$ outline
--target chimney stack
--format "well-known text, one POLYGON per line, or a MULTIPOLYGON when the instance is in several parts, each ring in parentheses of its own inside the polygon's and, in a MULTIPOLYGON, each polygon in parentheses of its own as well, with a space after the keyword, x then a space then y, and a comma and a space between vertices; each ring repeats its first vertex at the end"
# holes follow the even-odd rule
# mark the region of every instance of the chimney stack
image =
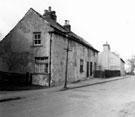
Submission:
POLYGON ((110 46, 107 41, 106 44, 103 44, 103 51, 110 51, 110 46))
POLYGON ((56 21, 57 21, 57 19, 56 12, 51 10, 51 7, 49 6, 48 10, 45 10, 43 15, 46 19, 50 19, 56 21))
POLYGON ((65 23, 63 27, 68 31, 71 31, 71 25, 69 24, 69 20, 65 20, 65 23))

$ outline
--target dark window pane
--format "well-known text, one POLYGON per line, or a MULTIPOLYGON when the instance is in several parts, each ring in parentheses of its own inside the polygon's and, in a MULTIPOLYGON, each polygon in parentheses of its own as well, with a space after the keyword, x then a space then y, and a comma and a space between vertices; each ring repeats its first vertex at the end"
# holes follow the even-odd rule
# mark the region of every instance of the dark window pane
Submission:
POLYGON ((83 59, 80 59, 80 71, 82 74, 83 70, 83 59))
POLYGON ((38 38, 39 40, 41 36, 39 35, 41 34, 38 34, 38 38))
POLYGON ((37 39, 37 35, 35 35, 35 39, 37 39))
POLYGON ((41 40, 37 40, 39 45, 40 43, 41 45, 41 40))
POLYGON ((35 40, 35 44, 38 44, 38 40, 35 40))

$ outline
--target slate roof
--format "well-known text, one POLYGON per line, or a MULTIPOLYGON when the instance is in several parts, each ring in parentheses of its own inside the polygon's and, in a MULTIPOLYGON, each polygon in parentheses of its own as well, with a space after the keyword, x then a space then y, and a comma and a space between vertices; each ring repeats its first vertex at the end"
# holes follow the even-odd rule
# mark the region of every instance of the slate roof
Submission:
POLYGON ((120 60, 124 63, 126 62, 118 55, 114 52, 110 52, 121 59, 120 60))
POLYGON ((120 58, 123 63, 125 63, 125 61, 121 58, 120 58))
POLYGON ((42 15, 36 11, 32 8, 29 8, 32 10, 40 17, 50 23, 50 25, 56 29, 57 29, 62 32, 64 33, 68 32, 63 28, 65 27, 62 26, 58 23, 53 20, 46 18, 42 15))
POLYGON ((60 33, 67 34, 67 32, 69 36, 72 37, 73 41, 74 39, 75 41, 80 43, 93 50, 97 52, 100 52, 97 50, 90 44, 81 37, 71 31, 69 32, 61 25, 57 22, 49 18, 49 19, 44 17, 44 16, 39 13, 33 9, 31 8, 29 9, 31 9, 40 17, 48 22, 50 25, 51 26, 56 30, 62 32, 60 33))

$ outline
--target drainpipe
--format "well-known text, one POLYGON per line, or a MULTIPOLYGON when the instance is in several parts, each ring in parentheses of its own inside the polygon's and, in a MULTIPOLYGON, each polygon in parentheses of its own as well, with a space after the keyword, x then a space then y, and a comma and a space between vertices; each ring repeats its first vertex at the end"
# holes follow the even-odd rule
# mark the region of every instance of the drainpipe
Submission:
POLYGON ((110 64, 109 61, 110 63, 109 56, 109 51, 108 53, 108 70, 110 70, 110 64))
POLYGON ((48 84, 50 88, 51 85, 51 53, 52 41, 52 33, 50 33, 50 51, 49 56, 50 54, 49 67, 49 81, 48 84))

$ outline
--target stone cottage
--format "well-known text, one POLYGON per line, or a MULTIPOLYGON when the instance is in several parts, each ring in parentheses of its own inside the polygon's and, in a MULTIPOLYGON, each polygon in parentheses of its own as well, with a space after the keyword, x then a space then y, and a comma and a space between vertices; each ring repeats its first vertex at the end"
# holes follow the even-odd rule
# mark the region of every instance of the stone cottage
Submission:
POLYGON ((54 83, 64 82, 65 79, 66 63, 68 59, 67 71, 68 81, 71 82, 88 78, 93 76, 93 73, 96 67, 97 57, 98 51, 91 45, 82 38, 71 31, 71 26, 68 20, 65 20, 65 24, 63 26, 58 23, 57 20, 56 12, 51 10, 50 6, 49 9, 45 11, 43 15, 40 14, 30 7, 29 11, 25 15, 18 23, 5 37, 0 43, 0 71, 12 72, 17 73, 28 73, 32 74, 32 84, 41 85, 45 86, 49 84, 54 83))
POLYGON ((106 44, 103 44, 103 50, 100 54, 99 52, 98 58, 97 69, 104 71, 105 70, 113 70, 111 71, 115 70, 119 70, 120 71, 120 75, 125 75, 125 61, 117 54, 113 52, 111 52, 110 46, 106 41, 106 44))

